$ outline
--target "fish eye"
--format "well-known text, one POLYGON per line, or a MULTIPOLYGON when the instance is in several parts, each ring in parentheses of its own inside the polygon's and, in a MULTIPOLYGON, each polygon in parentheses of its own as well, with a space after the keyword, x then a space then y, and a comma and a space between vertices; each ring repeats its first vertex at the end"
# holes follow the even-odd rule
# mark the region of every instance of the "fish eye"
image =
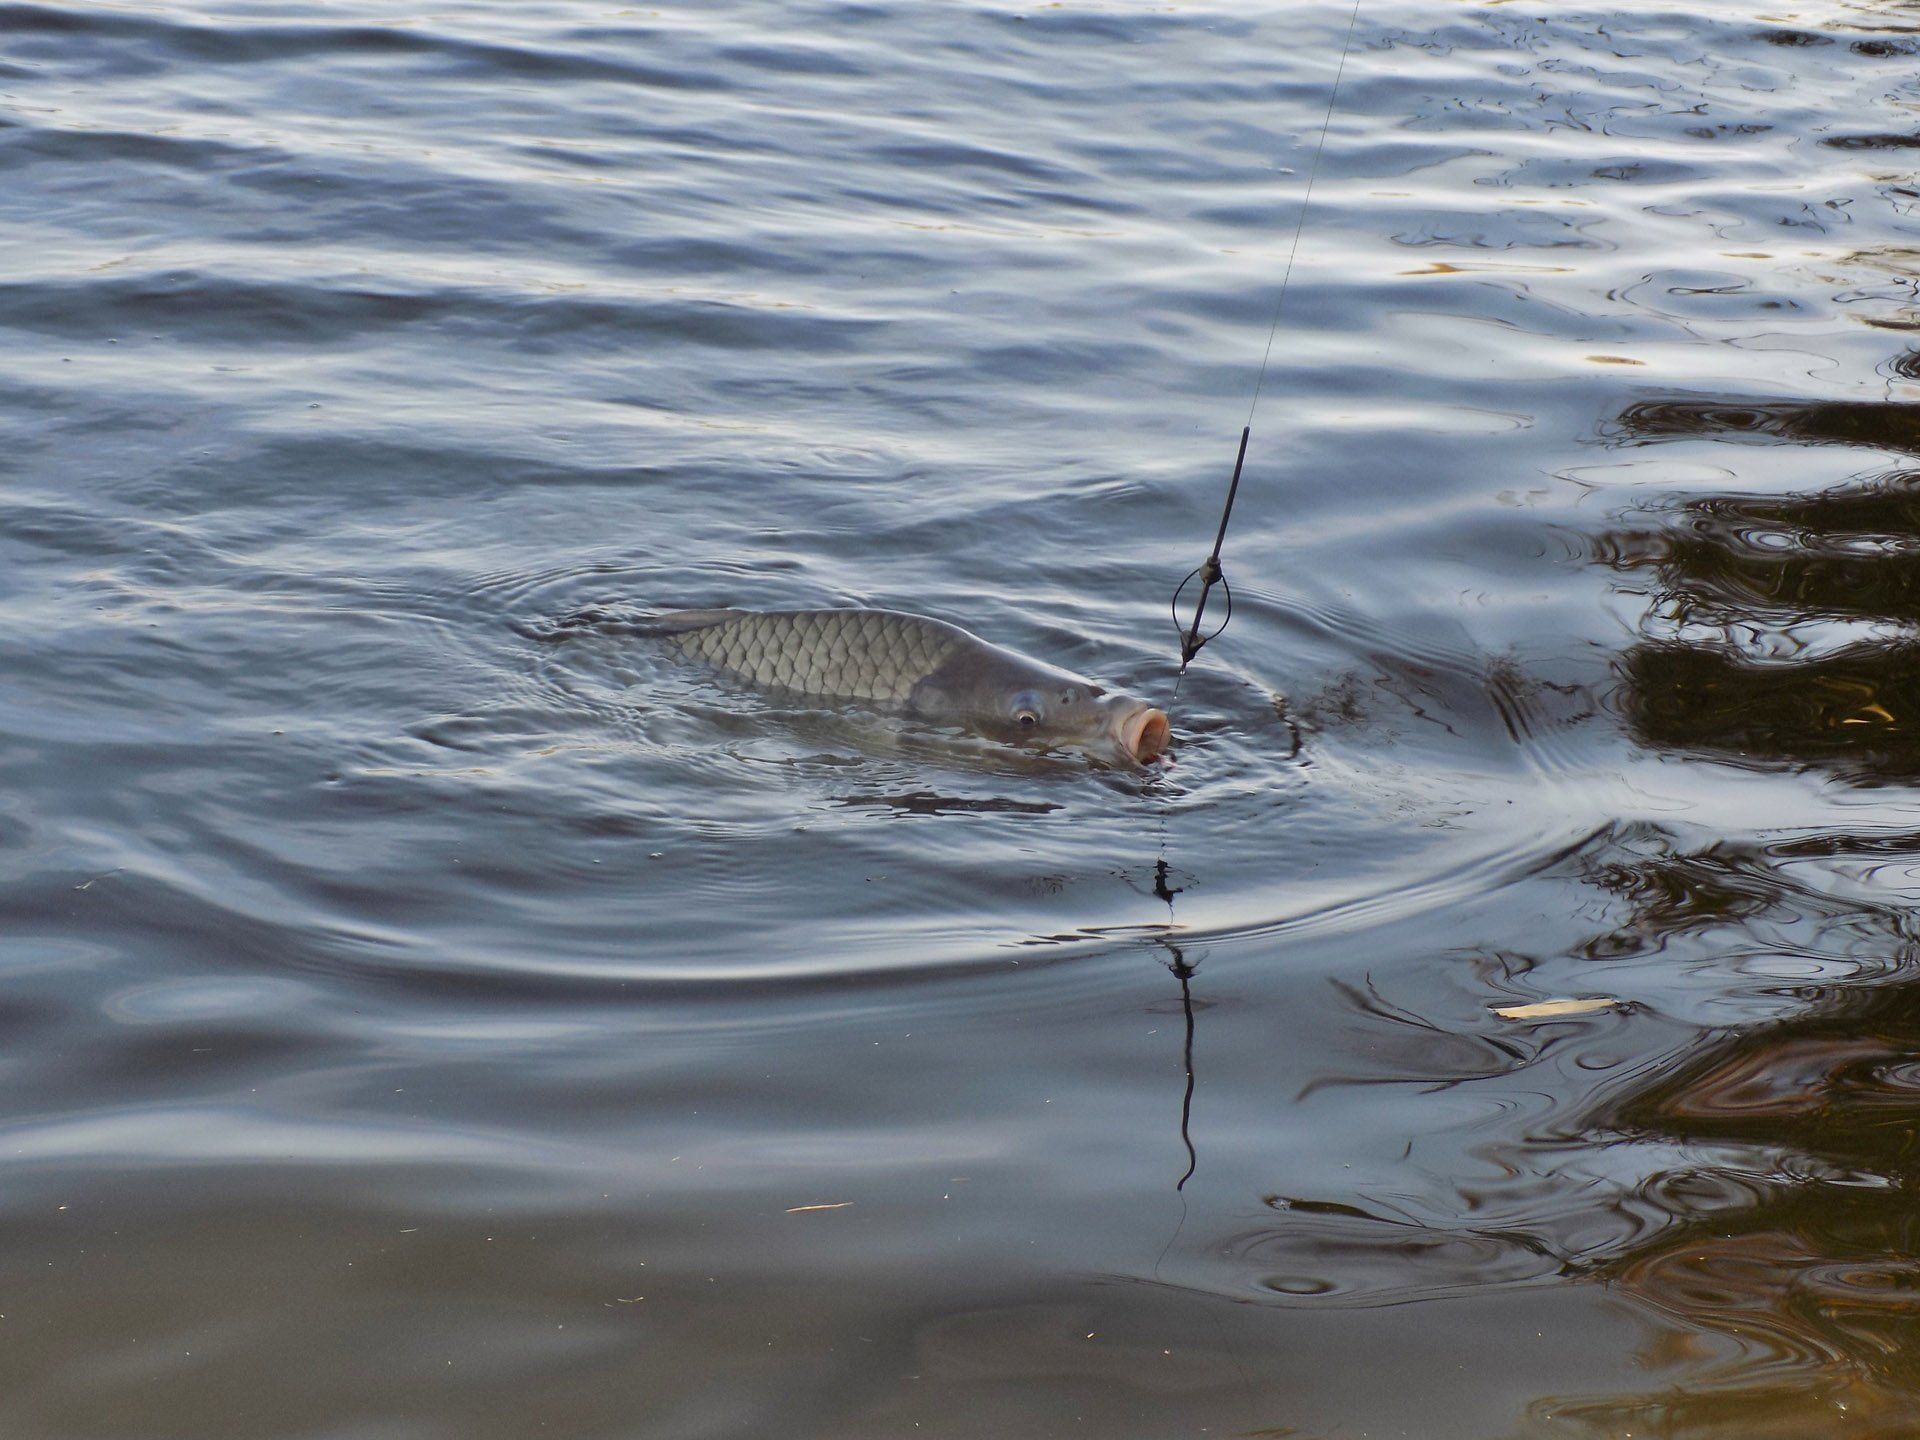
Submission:
POLYGON ((1077 700, 1078 694, 1076 690, 1072 688, 1068 688, 1062 692, 1060 697, 1063 704, 1071 705, 1077 700))

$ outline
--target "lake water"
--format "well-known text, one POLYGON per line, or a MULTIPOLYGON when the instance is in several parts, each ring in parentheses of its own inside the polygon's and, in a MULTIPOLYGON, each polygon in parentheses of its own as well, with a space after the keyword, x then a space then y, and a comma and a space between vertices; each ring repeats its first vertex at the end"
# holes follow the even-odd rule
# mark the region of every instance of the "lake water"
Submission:
POLYGON ((1920 6, 1899 0, 1558 6, 1363 0, 1225 551, 1237 612, 1178 688, 1168 594, 1211 540, 1349 15, 1334 4, 463 1, 8 2, 0 9, 0 1292, 0 1433, 44 1440, 484 1440, 718 1437, 1897 1437, 1920 1415, 1920 243, 1920 6), (586 605, 881 605, 930 613, 1169 704, 1178 764, 1143 777, 743 695, 629 637, 545 629, 586 605))

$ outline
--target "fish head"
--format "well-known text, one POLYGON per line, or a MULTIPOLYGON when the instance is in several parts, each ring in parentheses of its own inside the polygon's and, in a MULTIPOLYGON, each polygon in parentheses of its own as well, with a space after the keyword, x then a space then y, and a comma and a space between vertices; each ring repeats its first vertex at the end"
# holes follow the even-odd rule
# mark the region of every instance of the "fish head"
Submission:
POLYGON ((1166 715, 1154 706, 1128 696, 1113 693, 1085 678, 991 646, 945 667, 915 694, 914 709, 930 718, 954 721, 1008 743, 1077 748, 1128 764, 1148 764, 1165 753, 1171 733, 1166 715))

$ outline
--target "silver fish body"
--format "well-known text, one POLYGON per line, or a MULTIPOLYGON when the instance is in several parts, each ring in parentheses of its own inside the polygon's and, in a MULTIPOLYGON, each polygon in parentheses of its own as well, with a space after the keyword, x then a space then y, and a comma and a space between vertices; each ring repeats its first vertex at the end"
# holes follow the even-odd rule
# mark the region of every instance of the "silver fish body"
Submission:
POLYGON ((642 627, 729 677, 763 689, 802 696, 871 704, 942 724, 954 724, 1004 740, 1083 747, 1137 764, 1153 760, 1165 751, 1169 731, 1166 717, 1151 705, 1109 692, 1083 677, 985 641, 950 623, 901 612, 861 609, 754 611, 720 609, 671 612, 642 627))

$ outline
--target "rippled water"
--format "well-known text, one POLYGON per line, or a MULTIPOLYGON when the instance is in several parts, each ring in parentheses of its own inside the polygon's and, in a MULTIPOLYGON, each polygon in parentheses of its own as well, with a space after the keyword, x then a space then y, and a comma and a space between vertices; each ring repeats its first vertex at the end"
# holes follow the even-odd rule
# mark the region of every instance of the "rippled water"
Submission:
POLYGON ((30 1437, 1402 1436, 1904 1437, 1920 1409, 1920 941, 1920 308, 1920 5, 1837 0, 1760 13, 1693 0, 1587 9, 1364 0, 1226 554, 1238 615, 1179 689, 1176 767, 1144 778, 740 695, 632 639, 543 628, 588 604, 884 605, 923 611, 1165 700, 1175 684, 1167 595, 1210 538, 1347 20, 1346 5, 711 3, 654 9, 355 0, 0 4, 0 615, 0 1431, 30 1437))

